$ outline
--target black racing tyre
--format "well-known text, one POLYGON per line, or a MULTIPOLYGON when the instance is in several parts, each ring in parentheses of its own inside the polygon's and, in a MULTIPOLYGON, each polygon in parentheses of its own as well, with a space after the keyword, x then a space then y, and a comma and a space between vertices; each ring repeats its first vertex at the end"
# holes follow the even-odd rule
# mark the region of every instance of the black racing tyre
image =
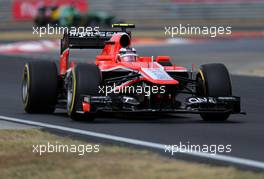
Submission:
MULTIPOLYGON (((220 97, 225 97, 232 96, 232 86, 230 76, 228 71, 224 64, 206 64, 202 65, 197 76, 197 86, 196 88, 197 96, 201 96, 220 97)), ((224 121, 228 118, 230 114, 228 113, 210 113, 206 114, 201 114, 201 117, 206 121, 224 121)))
POLYGON ((78 64, 72 71, 68 79, 67 84, 68 82, 67 89, 67 110, 70 117, 74 120, 80 120, 93 121, 96 116, 96 112, 91 110, 91 112, 81 114, 77 112, 82 106, 81 107, 82 103, 81 95, 98 95, 99 91, 99 86, 101 82, 101 73, 98 67, 94 64, 78 64))
POLYGON ((27 113, 54 113, 55 107, 57 100, 57 89, 58 83, 57 68, 55 62, 45 61, 32 61, 34 62, 29 62, 25 64, 23 73, 22 86, 22 98, 24 109, 27 113))

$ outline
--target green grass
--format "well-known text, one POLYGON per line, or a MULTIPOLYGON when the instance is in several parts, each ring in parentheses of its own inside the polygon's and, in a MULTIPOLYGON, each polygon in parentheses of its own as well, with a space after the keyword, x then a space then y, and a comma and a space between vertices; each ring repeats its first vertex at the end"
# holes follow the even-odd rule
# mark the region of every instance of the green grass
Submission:
POLYGON ((31 129, 29 130, 0 130, 0 178, 6 179, 13 178, 25 179, 32 178, 40 179, 55 178, 91 178, 95 179, 102 178, 124 179, 141 178, 162 178, 171 179, 194 178, 198 179, 213 178, 225 179, 229 178, 238 179, 243 179, 250 178, 259 179, 264 178, 264 173, 256 173, 249 171, 243 171, 230 167, 222 167, 212 166, 205 164, 192 163, 179 160, 171 159, 166 158, 154 153, 144 150, 139 150, 123 147, 119 147, 107 144, 100 144, 100 151, 97 153, 90 153, 80 156, 75 153, 46 153, 40 156, 38 153, 32 153, 33 148, 32 145, 58 142, 65 145, 85 145, 89 143, 75 140, 65 137, 61 137, 44 132, 37 129, 31 129))

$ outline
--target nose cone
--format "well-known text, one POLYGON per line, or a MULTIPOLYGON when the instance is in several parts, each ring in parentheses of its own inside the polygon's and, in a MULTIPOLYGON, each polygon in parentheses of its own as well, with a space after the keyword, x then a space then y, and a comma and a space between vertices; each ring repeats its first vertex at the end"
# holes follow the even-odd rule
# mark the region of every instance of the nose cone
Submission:
POLYGON ((171 77, 163 68, 142 68, 142 73, 144 77, 153 83, 158 84, 178 84, 179 82, 171 77))
POLYGON ((129 69, 139 71, 144 78, 152 83, 157 84, 179 84, 179 82, 171 77, 164 69, 165 68, 156 62, 123 62, 120 64, 129 69))

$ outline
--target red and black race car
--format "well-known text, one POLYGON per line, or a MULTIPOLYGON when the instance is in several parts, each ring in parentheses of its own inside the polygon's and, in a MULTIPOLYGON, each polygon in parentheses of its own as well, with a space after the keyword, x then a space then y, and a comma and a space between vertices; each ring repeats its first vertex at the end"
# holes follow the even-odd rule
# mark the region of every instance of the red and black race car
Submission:
POLYGON ((79 120, 83 119, 88 120, 93 120, 99 112, 118 112, 127 113, 131 112, 184 113, 191 113, 200 114, 204 120, 217 121, 222 121, 227 119, 230 114, 237 114, 242 113, 240 109, 240 98, 232 95, 232 88, 229 73, 226 67, 222 64, 209 64, 201 65, 199 69, 195 72, 186 68, 172 64, 170 57, 168 56, 147 57, 139 56, 136 51, 131 45, 131 32, 127 31, 127 28, 134 28, 133 24, 116 24, 112 27, 118 27, 122 30, 81 33, 73 33, 65 34, 61 42, 61 53, 58 70, 55 62, 47 61, 34 61, 26 63, 24 69, 22 87, 22 96, 25 111, 29 113, 52 113, 57 108, 65 108, 72 119, 79 120), (69 58, 70 49, 77 49, 102 49, 101 53, 97 55, 94 63, 77 63, 69 58))

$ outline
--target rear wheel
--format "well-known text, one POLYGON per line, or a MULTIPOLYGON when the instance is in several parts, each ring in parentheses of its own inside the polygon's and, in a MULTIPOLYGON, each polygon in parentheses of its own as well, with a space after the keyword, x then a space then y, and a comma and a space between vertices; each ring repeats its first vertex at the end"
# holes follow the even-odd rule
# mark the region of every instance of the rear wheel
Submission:
MULTIPOLYGON (((232 87, 230 78, 229 73, 226 67, 222 64, 206 64, 201 66, 199 73, 197 75, 197 89, 196 87, 197 96, 222 97, 225 97, 232 96, 232 87)), ((229 116, 231 114, 227 113, 209 113, 207 114, 201 114, 201 117, 206 121, 222 121, 226 120, 229 116)))
POLYGON ((25 111, 29 113, 50 113, 54 112, 57 99, 57 85, 58 81, 57 76, 57 68, 55 62, 43 61, 36 61, 25 64, 23 75, 22 84, 22 99, 25 111))
POLYGON ((91 112, 85 113, 83 114, 78 112, 78 109, 82 109, 82 99, 81 95, 98 95, 99 90, 98 89, 99 86, 101 81, 101 76, 99 68, 96 65, 92 64, 78 64, 72 71, 68 79, 67 84, 68 82, 67 89, 67 110, 70 117, 74 120, 87 120, 91 121, 94 120, 96 113, 91 108, 91 112))

